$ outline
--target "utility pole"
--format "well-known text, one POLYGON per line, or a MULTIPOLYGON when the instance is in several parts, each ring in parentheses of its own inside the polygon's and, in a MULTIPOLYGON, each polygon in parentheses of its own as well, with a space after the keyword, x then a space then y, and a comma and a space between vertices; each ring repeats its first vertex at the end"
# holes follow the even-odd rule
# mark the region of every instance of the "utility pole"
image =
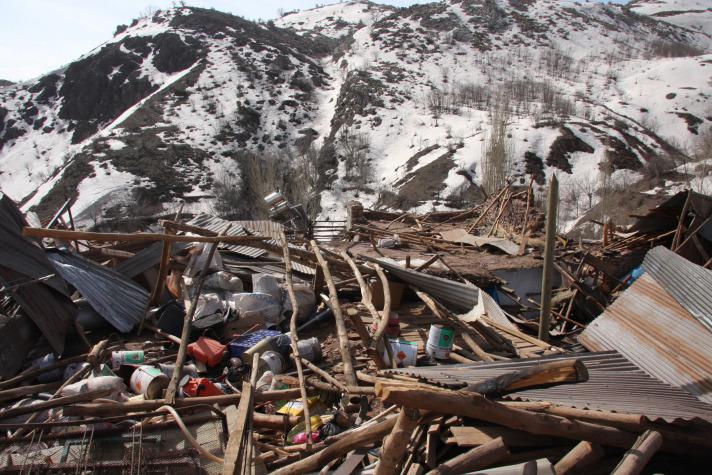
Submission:
POLYGON ((546 234, 541 293, 541 305, 538 338, 544 341, 549 341, 549 336, 551 309, 551 286, 554 256, 554 250, 556 242, 556 225, 558 202, 558 181, 555 173, 551 178, 548 191, 547 201, 546 234))

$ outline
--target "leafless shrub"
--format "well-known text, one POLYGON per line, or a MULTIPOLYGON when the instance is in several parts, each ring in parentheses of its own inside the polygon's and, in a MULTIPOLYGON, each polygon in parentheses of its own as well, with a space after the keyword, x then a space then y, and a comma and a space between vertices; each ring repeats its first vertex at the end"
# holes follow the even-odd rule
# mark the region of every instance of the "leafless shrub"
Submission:
POLYGON ((344 160, 346 169, 345 178, 354 184, 357 188, 363 188, 373 177, 371 162, 369 155, 370 147, 370 142, 367 135, 363 133, 355 133, 346 128, 339 137, 337 144, 337 150, 344 160))
POLYGON ((490 110, 490 128, 485 143, 485 149, 482 164, 482 184, 485 190, 491 194, 502 188, 511 172, 512 168, 513 145, 508 133, 509 111, 509 105, 504 98, 500 98, 490 110))
POLYGON ((683 57, 698 56, 704 54, 705 51, 687 43, 677 41, 661 40, 652 40, 644 54, 644 56, 649 59, 656 58, 670 58, 683 57))

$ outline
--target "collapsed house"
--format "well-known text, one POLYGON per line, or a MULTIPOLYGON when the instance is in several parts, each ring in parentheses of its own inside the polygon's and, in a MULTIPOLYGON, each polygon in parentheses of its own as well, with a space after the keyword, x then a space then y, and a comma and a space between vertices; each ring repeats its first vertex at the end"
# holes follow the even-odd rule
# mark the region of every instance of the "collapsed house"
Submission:
POLYGON ((555 235, 551 299, 541 286, 546 273, 544 219, 529 190, 507 186, 484 202, 466 210, 421 215, 366 210, 357 202, 348 203, 346 222, 309 223, 301 209, 271 195, 275 221, 231 221, 208 215, 167 217, 158 222, 161 232, 105 233, 74 230, 65 205, 44 227, 31 226, 5 195, 0 201, 0 326, 2 373, 0 383, 0 471, 23 473, 219 473, 456 474, 699 472, 708 465, 712 430, 712 300, 711 241, 712 199, 692 192, 676 194, 623 231, 606 224, 603 240, 582 242, 555 235), (550 324, 539 316, 549 308, 550 324))

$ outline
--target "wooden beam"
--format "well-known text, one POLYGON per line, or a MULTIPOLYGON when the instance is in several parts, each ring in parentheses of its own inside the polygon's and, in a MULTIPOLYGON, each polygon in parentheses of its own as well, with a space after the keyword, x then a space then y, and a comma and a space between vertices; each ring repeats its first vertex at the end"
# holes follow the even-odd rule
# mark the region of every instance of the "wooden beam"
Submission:
POLYGON ((339 338, 339 347, 342 359, 346 381, 348 386, 358 386, 353 366, 352 356, 349 347, 348 334, 342 312, 334 282, 327 262, 326 262, 316 241, 312 240, 310 243, 317 260, 323 271, 326 282, 329 289, 329 297, 336 325, 338 340, 339 338))
POLYGON ((558 202, 558 181, 555 173, 553 174, 550 181, 547 200, 546 232, 541 290, 541 305, 538 336, 539 340, 549 341, 550 320, 551 316, 551 298, 554 257, 554 252, 556 244, 556 225, 558 202))
POLYGON ((460 392, 428 388, 397 385, 380 380, 376 384, 376 393, 384 402, 403 405, 439 413, 466 416, 535 434, 547 435, 577 440, 587 440, 601 444, 628 448, 635 442, 635 436, 628 432, 617 429, 569 419, 548 414, 534 413, 523 410, 515 409, 494 402, 477 393, 460 392))
POLYGON ((583 382, 588 380, 588 372, 582 361, 575 359, 568 359, 542 363, 542 364, 510 372, 476 383, 468 383, 467 390, 489 396, 503 394, 507 392, 549 384, 570 383, 583 382))
POLYGON ((251 244, 272 239, 268 237, 248 236, 199 236, 173 235, 157 233, 106 233, 75 231, 25 227, 22 234, 27 237, 42 238, 50 238, 66 240, 86 240, 107 242, 108 241, 139 242, 165 241, 174 242, 192 242, 212 243, 239 244, 251 244))
MULTIPOLYGON (((180 379, 186 355, 192 320, 196 310, 201 291, 211 264, 214 255, 217 250, 220 240, 213 242, 210 248, 205 262, 193 290, 194 294, 187 312, 184 317, 181 335, 181 340, 176 358, 175 368, 166 391, 165 399, 169 404, 173 404, 176 398, 177 386, 180 379)), ((217 239, 223 238, 225 233, 229 230, 230 226, 228 226, 217 239)))
POLYGON ((254 390, 257 379, 259 359, 259 353, 255 353, 253 357, 251 378, 249 382, 243 382, 241 397, 238 405, 236 417, 235 428, 230 434, 224 457, 223 475, 241 475, 246 473, 250 473, 252 463, 249 442, 252 438, 252 419, 254 399, 254 390))
POLYGON ((427 473, 430 475, 458 475, 464 473, 468 473, 486 468, 494 464, 510 454, 501 437, 497 438, 487 443, 455 457, 441 464, 436 468, 427 473))
POLYGON ((418 410, 406 407, 402 407, 392 432, 384 440, 379 461, 374 472, 375 475, 389 475, 397 472, 396 469, 400 463, 405 453, 413 432, 418 426, 418 422, 420 419, 420 414, 418 410))
POLYGON ((342 456, 353 450, 360 449, 380 440, 392 431, 396 423, 397 417, 393 416, 385 420, 374 424, 366 425, 339 435, 342 436, 333 444, 328 446, 322 450, 292 464, 273 471, 273 475, 295 475, 317 471, 334 459, 342 456))
POLYGON ((574 470, 579 471, 602 458, 605 454, 604 450, 598 445, 587 441, 583 441, 578 444, 559 461, 554 467, 556 475, 564 475, 574 470))
POLYGON ((641 473, 654 454, 662 447, 663 441, 663 436, 659 432, 652 430, 648 430, 638 438, 633 446, 628 450, 619 464, 611 473, 614 475, 636 475, 641 473))

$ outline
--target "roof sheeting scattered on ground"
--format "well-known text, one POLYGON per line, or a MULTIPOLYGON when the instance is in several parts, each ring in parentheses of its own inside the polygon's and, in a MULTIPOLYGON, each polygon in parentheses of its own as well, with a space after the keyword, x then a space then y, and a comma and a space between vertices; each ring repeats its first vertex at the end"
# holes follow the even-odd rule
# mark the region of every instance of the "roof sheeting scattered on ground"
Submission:
POLYGON ((689 421, 699 419, 712 422, 712 406, 700 401, 681 389, 664 383, 650 376, 620 354, 614 351, 573 355, 569 354, 500 362, 399 369, 386 371, 386 373, 405 374, 439 386, 454 388, 463 387, 467 384, 474 384, 509 372, 531 367, 548 361, 574 358, 582 361, 589 372, 589 381, 516 391, 505 395, 504 399, 527 401, 545 401, 559 405, 583 409, 609 411, 642 415, 653 421, 661 419, 670 422, 689 421))
POLYGON ((579 337, 579 341, 590 351, 616 350, 649 374, 669 384, 682 388, 704 401, 712 404, 712 334, 702 322, 709 319, 709 306, 706 311, 700 306, 709 296, 703 295, 712 291, 708 278, 701 271, 709 272, 688 261, 681 260, 656 247, 646 259, 644 266, 648 271, 632 284, 604 313, 591 323, 579 337), (702 312, 701 316, 695 317, 687 308, 702 312))
POLYGON ((668 291, 689 313, 700 321, 708 330, 712 331, 712 271, 706 269, 691 262, 666 248, 659 246, 648 252, 643 263, 643 268, 651 277, 668 291))
POLYGON ((470 311, 478 302, 479 288, 473 285, 468 285, 405 268, 384 260, 371 258, 367 256, 361 255, 360 257, 366 261, 378 264, 389 272, 412 286, 425 292, 440 300, 445 304, 461 311, 470 311))
POLYGON ((147 310, 150 296, 145 289, 114 270, 97 264, 78 255, 59 251, 51 251, 46 254, 57 272, 69 283, 74 286, 96 311, 113 326, 121 332, 129 332, 136 324, 140 322, 147 310))
MULTIPOLYGON (((157 242, 142 250, 131 257, 118 264, 113 270, 127 277, 132 278, 161 263, 163 243, 157 242)), ((191 243, 175 242, 171 244, 171 257, 188 247, 191 243)))
MULTIPOLYGON (((41 247, 36 243, 22 236, 22 229, 26 224, 15 203, 8 197, 0 193, 0 266, 0 277, 7 283, 43 277, 56 273, 53 266, 47 259, 41 247)), ((67 296, 68 290, 64 281, 57 276, 45 281, 21 286, 11 292, 15 300, 48 340, 54 351, 59 354, 63 352, 66 333, 70 323, 77 313, 77 309, 67 296)))

